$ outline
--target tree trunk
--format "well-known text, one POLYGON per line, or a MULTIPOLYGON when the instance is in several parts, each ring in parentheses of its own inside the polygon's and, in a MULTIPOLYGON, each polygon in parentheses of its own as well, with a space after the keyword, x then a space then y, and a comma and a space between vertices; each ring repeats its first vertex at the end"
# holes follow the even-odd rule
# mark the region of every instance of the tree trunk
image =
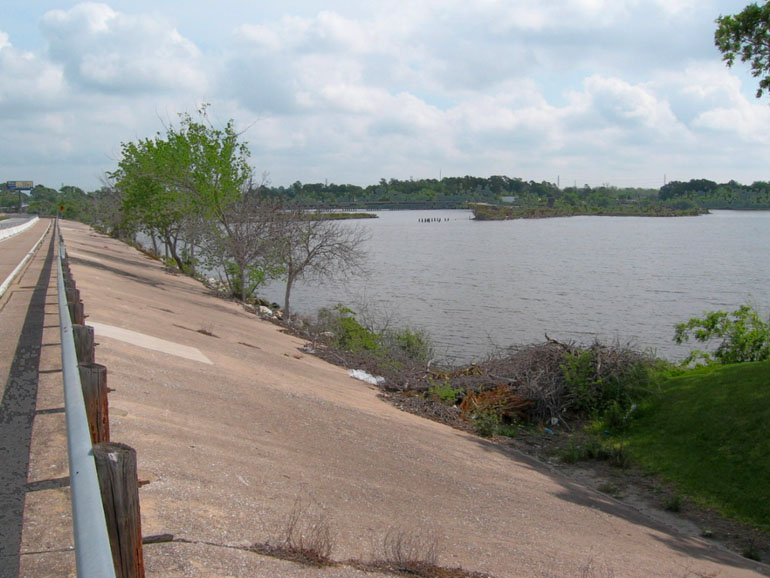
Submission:
POLYGON ((247 276, 246 269, 239 265, 240 270, 241 284, 241 300, 245 305, 246 301, 246 286, 247 276))
POLYGON ((189 244, 190 252, 190 274, 194 277, 196 273, 195 256, 195 243, 193 242, 189 244))
POLYGON ((288 321, 290 317, 290 294, 294 278, 291 272, 287 276, 284 300, 284 319, 288 321))
POLYGON ((171 257, 174 261, 181 272, 185 271, 184 263, 180 256, 178 255, 177 250, 177 238, 167 234, 163 236, 164 238, 166 250, 166 258, 168 259, 169 255, 169 251, 171 257))

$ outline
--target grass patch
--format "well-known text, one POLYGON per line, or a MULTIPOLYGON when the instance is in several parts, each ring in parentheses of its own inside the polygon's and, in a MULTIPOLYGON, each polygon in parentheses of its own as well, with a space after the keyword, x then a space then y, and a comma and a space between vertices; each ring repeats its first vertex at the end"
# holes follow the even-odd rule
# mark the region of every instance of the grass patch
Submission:
POLYGON ((604 482, 597 487, 598 491, 613 497, 616 498, 620 498, 623 492, 619 487, 611 482, 607 481, 608 482, 604 482))
POLYGON ((715 509, 722 514, 756 526, 765 531, 770 531, 770 501, 768 497, 768 481, 770 477, 770 361, 734 365, 705 367, 669 379, 663 386, 663 393, 650 403, 632 424, 626 436, 627 443, 633 452, 635 460, 645 467, 676 483, 679 489, 697 504, 715 509))
POLYGON ((584 461, 606 461, 611 465, 623 469, 628 468, 631 464, 631 459, 627 445, 623 440, 619 441, 614 439, 601 440, 595 437, 591 437, 582 442, 577 442, 573 439, 566 447, 558 451, 557 455, 563 463, 570 464, 574 464, 584 461))

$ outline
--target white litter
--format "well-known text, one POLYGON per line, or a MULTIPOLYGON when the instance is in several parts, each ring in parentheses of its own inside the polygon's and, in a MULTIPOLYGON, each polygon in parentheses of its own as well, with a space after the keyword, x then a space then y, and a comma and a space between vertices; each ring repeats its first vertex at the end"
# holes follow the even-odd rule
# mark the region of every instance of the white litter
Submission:
POLYGON ((379 385, 385 382, 385 378, 381 376, 374 376, 363 370, 357 369, 352 369, 348 371, 349 375, 354 378, 363 381, 372 385, 379 385))

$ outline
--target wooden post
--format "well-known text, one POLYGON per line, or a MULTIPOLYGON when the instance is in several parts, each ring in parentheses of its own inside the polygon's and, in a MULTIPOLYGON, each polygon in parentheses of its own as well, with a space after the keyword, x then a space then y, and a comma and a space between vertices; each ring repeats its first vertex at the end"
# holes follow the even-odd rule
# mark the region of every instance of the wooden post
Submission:
POLYGON ((117 578, 144 578, 140 511, 139 504, 136 453, 134 449, 124 444, 108 442, 95 445, 93 449, 115 567, 117 578))
POLYGON ((91 364, 95 362, 94 345, 94 330, 91 326, 79 324, 72 324, 73 333, 73 337, 77 359, 80 364, 91 364))
POLYGON ((108 406, 107 367, 94 363, 87 364, 79 364, 79 370, 91 438, 93 444, 110 441, 109 419, 108 406))
POLYGON ((72 323, 82 325, 84 322, 84 309, 83 304, 80 298, 79 290, 75 289, 66 289, 66 297, 72 323))
POLYGON ((66 287, 65 291, 68 304, 74 303, 80 301, 80 297, 79 290, 74 287, 66 287))
POLYGON ((62 260, 62 268, 65 280, 71 280, 72 276, 68 261, 66 257, 62 260))
POLYGON ((82 301, 78 301, 72 305, 70 310, 71 314, 71 319, 72 323, 79 324, 84 324, 85 322, 84 305, 82 301))

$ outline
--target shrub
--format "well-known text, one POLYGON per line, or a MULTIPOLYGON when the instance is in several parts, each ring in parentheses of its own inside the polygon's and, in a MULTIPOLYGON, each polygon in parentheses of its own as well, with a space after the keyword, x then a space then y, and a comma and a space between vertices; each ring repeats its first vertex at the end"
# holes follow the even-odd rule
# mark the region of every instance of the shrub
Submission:
POLYGON ((665 498, 664 499, 664 509, 669 512, 676 513, 681 512, 682 506, 682 497, 678 494, 674 494, 665 498))
POLYGON ((407 328, 396 330, 388 330, 383 333, 384 344, 388 349, 399 352, 408 359, 414 361, 427 363, 433 356, 433 347, 429 337, 423 330, 415 330, 407 328))
POLYGON ((454 405, 461 401, 465 394, 464 390, 455 386, 448 380, 444 380, 437 383, 434 383, 428 391, 442 402, 449 405, 454 405))
POLYGON ((501 422, 500 418, 494 411, 484 411, 473 415, 473 427, 475 432, 482 437, 491 437, 496 434, 501 422))
POLYGON ((302 329, 312 341, 317 354, 324 358, 347 367, 362 369, 385 378, 385 387, 392 389, 415 389, 425 391, 429 386, 427 378, 429 374, 428 366, 433 352, 433 347, 427 334, 421 330, 392 328, 376 329, 365 313, 360 317, 352 310, 340 304, 332 309, 321 309, 315 322, 302 329))
POLYGON ((655 369, 651 359, 630 349, 618 347, 611 348, 597 344, 585 349, 573 348, 565 353, 561 367, 572 410, 584 415, 593 415, 605 418, 607 422, 617 429, 623 429, 634 400, 647 390, 652 380, 655 369))
POLYGON ((379 338, 376 333, 360 324, 355 317, 355 312, 339 304, 333 310, 323 309, 319 312, 319 323, 326 328, 332 335, 331 346, 341 350, 350 352, 373 351, 379 347, 379 338))
MULTIPOLYGON (((748 305, 744 305, 729 314, 724 311, 706 312, 702 318, 691 318, 688 322, 675 325, 674 341, 679 344, 689 341, 690 337, 702 343, 706 343, 714 339, 722 339, 713 356, 720 363, 725 364, 766 360, 770 358, 770 321, 763 320, 757 311, 748 305)), ((701 359, 708 363, 713 360, 710 353, 694 350, 683 363, 688 364, 701 359)))

